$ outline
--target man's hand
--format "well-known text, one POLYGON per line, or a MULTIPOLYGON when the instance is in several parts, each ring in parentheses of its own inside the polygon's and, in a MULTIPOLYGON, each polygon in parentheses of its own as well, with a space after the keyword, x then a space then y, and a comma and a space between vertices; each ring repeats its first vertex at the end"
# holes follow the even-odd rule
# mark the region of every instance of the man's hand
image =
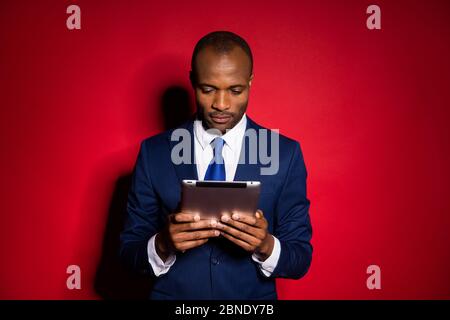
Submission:
POLYGON ((200 246, 207 242, 208 238, 220 236, 220 232, 216 229, 214 229, 217 225, 217 220, 200 220, 199 215, 184 213, 181 212, 170 215, 166 227, 156 235, 155 242, 155 246, 157 253, 164 262, 169 256, 177 251, 183 251, 200 246))
POLYGON ((274 245, 274 239, 272 235, 267 232, 268 223, 261 210, 257 210, 254 216, 233 212, 232 216, 224 215, 221 218, 222 223, 217 223, 217 228, 221 230, 221 234, 226 238, 233 242, 247 251, 256 254, 260 260, 264 261, 271 255, 274 245))

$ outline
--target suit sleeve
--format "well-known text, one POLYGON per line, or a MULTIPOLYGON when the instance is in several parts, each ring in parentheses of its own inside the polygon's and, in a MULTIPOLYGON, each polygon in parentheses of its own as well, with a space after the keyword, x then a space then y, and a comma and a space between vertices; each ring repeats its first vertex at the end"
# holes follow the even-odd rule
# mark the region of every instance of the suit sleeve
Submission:
POLYGON ((310 202, 307 198, 306 191, 306 183, 307 173, 300 145, 296 142, 282 189, 276 205, 274 231, 274 235, 280 240, 281 251, 277 266, 271 276, 285 278, 298 279, 304 276, 308 270, 311 263, 313 249, 310 242, 312 235, 312 229, 309 214, 309 210, 310 202))
POLYGON ((125 226, 120 238, 120 257, 127 267, 142 273, 154 275, 153 271, 149 263, 148 250, 147 250, 149 239, 158 232, 161 225, 161 218, 159 200, 153 189, 149 167, 149 145, 144 141, 141 146, 137 160, 133 171, 132 180, 128 196, 127 208, 125 226))

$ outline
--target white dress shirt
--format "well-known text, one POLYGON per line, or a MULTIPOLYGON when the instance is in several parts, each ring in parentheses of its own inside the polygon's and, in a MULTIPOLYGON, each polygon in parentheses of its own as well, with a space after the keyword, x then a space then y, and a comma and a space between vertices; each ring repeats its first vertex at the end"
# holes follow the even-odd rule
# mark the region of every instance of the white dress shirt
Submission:
MULTIPOLYGON (((239 160, 241 148, 247 124, 247 119, 245 113, 241 120, 230 130, 223 135, 213 130, 205 130, 200 119, 194 121, 194 145, 195 161, 199 180, 203 180, 209 165, 213 158, 213 149, 211 143, 216 137, 220 136, 225 142, 222 153, 224 159, 226 179, 228 181, 234 181, 234 178, 239 160)), ((155 240, 156 234, 148 242, 147 249, 150 264, 156 276, 159 276, 168 272, 170 268, 176 261, 176 255, 170 255, 165 262, 158 256, 155 246, 155 240)), ((281 251, 281 247, 278 239, 274 236, 274 247, 271 255, 264 261, 259 260, 254 253, 251 258, 259 265, 261 271, 266 277, 270 276, 277 265, 281 251)))

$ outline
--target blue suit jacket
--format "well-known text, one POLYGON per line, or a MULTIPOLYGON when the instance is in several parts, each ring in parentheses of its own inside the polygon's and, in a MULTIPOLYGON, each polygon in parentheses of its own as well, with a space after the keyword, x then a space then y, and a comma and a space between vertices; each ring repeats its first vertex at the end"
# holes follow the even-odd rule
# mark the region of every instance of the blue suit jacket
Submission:
MULTIPOLYGON (((148 240, 162 228, 166 220, 167 215, 176 211, 181 197, 181 179, 198 179, 194 161, 193 120, 181 126, 191 133, 191 164, 183 164, 175 165, 171 160, 171 150, 179 142, 170 140, 173 129, 149 138, 143 141, 134 170, 127 205, 127 220, 121 236, 120 254, 124 262, 134 269, 151 274, 156 279, 150 298, 155 299, 276 299, 275 277, 297 279, 303 276, 309 268, 312 256, 312 248, 310 241, 312 234, 309 213, 309 201, 306 196, 306 182, 307 174, 301 149, 299 143, 279 134, 279 169, 276 175, 261 175, 260 168, 264 167, 259 159, 257 164, 246 163, 238 165, 234 181, 253 180, 261 181, 262 185, 259 206, 268 221, 268 231, 280 240, 281 252, 277 266, 270 277, 265 277, 261 272, 256 262, 251 259, 251 255, 223 237, 211 239, 201 246, 176 255, 176 261, 167 273, 156 278, 150 265, 148 261, 147 246, 148 240)), ((248 118, 247 129, 257 130, 258 136, 262 138, 258 130, 263 128, 248 118)), ((244 146, 248 159, 248 142, 244 146)), ((273 132, 266 136, 269 141, 271 134, 277 134, 273 132)))

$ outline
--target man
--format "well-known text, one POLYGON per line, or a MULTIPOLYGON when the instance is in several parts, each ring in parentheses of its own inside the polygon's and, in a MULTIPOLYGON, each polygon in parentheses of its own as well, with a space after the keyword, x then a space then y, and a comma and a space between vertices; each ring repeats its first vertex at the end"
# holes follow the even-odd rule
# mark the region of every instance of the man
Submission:
POLYGON ((251 50, 244 39, 230 32, 218 31, 206 35, 197 43, 192 56, 190 79, 195 93, 197 108, 196 119, 181 126, 145 140, 142 144, 133 174, 132 183, 128 198, 126 226, 121 235, 121 258, 133 268, 150 274, 156 279, 151 295, 151 299, 276 299, 275 277, 298 279, 303 276, 309 268, 312 256, 311 235, 312 231, 308 212, 310 203, 306 196, 306 170, 300 146, 298 142, 261 127, 245 115, 253 76, 253 60, 251 50), (238 212, 223 215, 219 221, 202 219, 195 215, 179 212, 181 185, 183 179, 199 180, 260 181, 262 186, 258 209, 253 216, 243 215, 238 212), (192 152, 187 163, 175 163, 172 151, 178 142, 174 138, 179 129, 189 133, 192 152), (277 153, 277 171, 264 175, 263 164, 260 158, 262 146, 268 146, 269 152, 277 153), (258 141, 257 148, 252 149, 245 139, 247 131, 254 131, 258 141), (252 156, 258 156, 257 161, 251 161, 252 156))

